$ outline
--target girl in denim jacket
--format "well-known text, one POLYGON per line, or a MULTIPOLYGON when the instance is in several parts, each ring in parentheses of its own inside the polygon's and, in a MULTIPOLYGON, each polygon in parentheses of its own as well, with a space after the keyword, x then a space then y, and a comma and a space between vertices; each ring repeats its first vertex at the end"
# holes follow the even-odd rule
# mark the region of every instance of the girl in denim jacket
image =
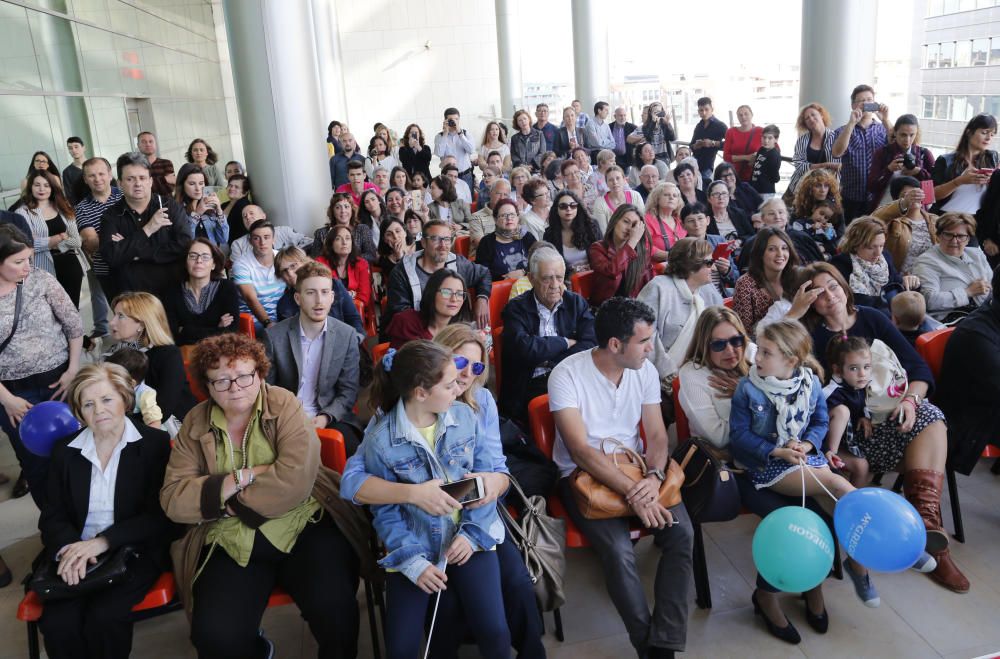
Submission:
MULTIPOLYGON (((435 516, 412 504, 372 505, 375 529, 387 552, 380 564, 387 569, 387 653, 389 657, 413 657, 420 645, 429 596, 451 586, 459 600, 470 630, 475 634, 480 654, 485 657, 510 657, 510 635, 505 618, 495 546, 504 539, 504 529, 494 506, 466 508, 452 514, 435 516)), ((475 413, 466 405, 455 401, 458 371, 451 351, 430 341, 411 341, 398 351, 390 350, 376 369, 371 402, 385 413, 370 427, 359 450, 364 457, 366 472, 388 481, 416 484, 435 479, 447 482, 462 479, 467 473, 494 471, 495 458, 478 427, 475 413)))

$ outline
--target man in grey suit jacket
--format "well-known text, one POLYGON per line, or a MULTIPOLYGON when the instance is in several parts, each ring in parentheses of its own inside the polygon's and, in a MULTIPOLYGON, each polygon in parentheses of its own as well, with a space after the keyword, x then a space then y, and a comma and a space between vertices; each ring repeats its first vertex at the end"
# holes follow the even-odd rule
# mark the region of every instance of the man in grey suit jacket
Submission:
POLYGON ((268 383, 294 391, 317 428, 333 428, 344 434, 348 456, 354 453, 362 438, 362 425, 353 412, 359 388, 360 352, 353 327, 328 316, 333 301, 332 274, 325 265, 312 262, 301 265, 297 272, 295 299, 300 309, 300 313, 270 326, 262 338, 271 366, 267 379, 268 383))

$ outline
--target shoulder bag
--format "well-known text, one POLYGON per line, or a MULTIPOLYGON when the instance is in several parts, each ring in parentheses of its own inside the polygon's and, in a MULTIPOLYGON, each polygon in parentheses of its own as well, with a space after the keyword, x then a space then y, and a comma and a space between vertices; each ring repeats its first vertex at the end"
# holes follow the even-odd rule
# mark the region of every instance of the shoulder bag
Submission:
POLYGON ((23 295, 23 282, 18 282, 16 286, 16 293, 14 314, 12 326, 10 333, 0 344, 0 354, 7 347, 17 330, 22 307, 23 295))
POLYGON ((516 520, 504 504, 498 503, 498 510, 510 535, 510 539, 521 553, 532 582, 540 611, 549 611, 559 608, 565 603, 564 586, 565 560, 565 521, 546 515, 546 499, 540 495, 527 497, 514 477, 509 477, 511 487, 508 491, 508 497, 515 492, 520 499, 521 514, 516 520))
POLYGON ((692 437, 678 446, 673 455, 683 469, 685 478, 681 491, 684 503, 693 522, 698 523, 729 521, 738 516, 741 508, 741 500, 735 475, 739 470, 732 469, 716 455, 716 449, 703 439, 692 437))
MULTIPOLYGON (((588 519, 605 519, 634 516, 634 512, 624 496, 599 481, 582 469, 578 468, 570 476, 570 482, 575 501, 582 515, 588 519)), ((614 438, 604 438, 601 444, 601 452, 609 443, 615 447, 611 454, 615 467, 635 483, 641 480, 648 472, 648 468, 643 457, 614 438), (624 454, 629 457, 629 462, 619 463, 618 454, 624 454)), ((666 479, 660 484, 658 502, 668 509, 681 503, 681 486, 684 481, 684 472, 674 459, 669 458, 665 473, 666 479)))
POLYGON ((138 554, 132 546, 124 545, 115 550, 106 552, 97 558, 97 562, 87 567, 86 576, 74 586, 69 585, 57 574, 58 562, 51 559, 43 560, 31 576, 28 585, 29 589, 35 592, 42 601, 46 601, 72 598, 90 594, 128 580, 131 576, 127 570, 129 561, 138 554))

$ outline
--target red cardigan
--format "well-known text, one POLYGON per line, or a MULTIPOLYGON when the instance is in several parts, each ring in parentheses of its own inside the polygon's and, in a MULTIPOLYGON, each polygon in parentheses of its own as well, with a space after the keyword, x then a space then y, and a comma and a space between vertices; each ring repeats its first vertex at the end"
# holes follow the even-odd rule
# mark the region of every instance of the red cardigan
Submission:
MULTIPOLYGON (((353 293, 356 300, 362 301, 366 308, 370 307, 372 299, 372 291, 371 276, 368 261, 359 256, 353 267, 348 265, 347 272, 347 279, 344 283, 349 292, 353 293)), ((325 257, 319 256, 316 260, 330 268, 333 274, 333 278, 339 278, 337 271, 329 262, 325 257)))
POLYGON ((755 125, 749 132, 743 132, 737 127, 730 127, 727 131, 724 138, 723 160, 733 165, 739 181, 750 182, 753 169, 753 161, 747 161, 733 162, 732 155, 754 155, 760 148, 761 144, 762 128, 755 125))
POLYGON ((389 339, 391 348, 400 349, 407 341, 422 339, 430 340, 433 338, 421 319, 418 309, 409 309, 394 314, 386 330, 386 334, 389 339))
MULTIPOLYGON (((590 265, 594 273, 592 277, 592 287, 590 301, 591 305, 598 306, 606 300, 614 296, 620 285, 630 262, 637 258, 637 253, 627 242, 620 251, 612 245, 608 246, 603 240, 591 244, 588 251, 590 265)), ((643 287, 654 275, 647 242, 646 258, 642 274, 638 279, 632 291, 628 291, 628 297, 636 297, 643 287)), ((642 239, 649 240, 648 233, 642 239)))

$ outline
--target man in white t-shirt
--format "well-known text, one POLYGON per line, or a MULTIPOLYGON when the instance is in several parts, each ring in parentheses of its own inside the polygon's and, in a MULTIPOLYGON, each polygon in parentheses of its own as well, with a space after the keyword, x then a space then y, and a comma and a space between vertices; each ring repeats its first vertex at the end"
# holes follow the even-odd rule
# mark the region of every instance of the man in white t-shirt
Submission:
POLYGON ((632 643, 640 657, 652 659, 669 658, 685 649, 692 566, 693 528, 683 503, 668 509, 658 503, 657 496, 669 458, 667 438, 660 407, 660 382, 655 368, 647 358, 653 349, 655 317, 649 306, 630 298, 614 297, 605 302, 596 313, 595 330, 598 347, 566 358, 553 369, 548 382, 549 404, 555 419, 557 437, 553 457, 560 471, 559 493, 570 516, 598 554, 601 561, 609 594, 625 625, 632 643), (635 515, 653 533, 655 545, 661 552, 654 583, 654 610, 650 614, 629 533, 630 518, 595 520, 584 518, 576 504, 567 477, 577 466, 626 498, 635 515), (639 424, 645 429, 647 473, 643 480, 633 482, 615 467, 611 457, 601 450, 602 438, 613 438, 642 453, 639 424))
POLYGON ((284 293, 286 287, 284 281, 278 277, 274 265, 274 255, 278 252, 273 248, 275 228, 268 220, 262 218, 249 227, 249 239, 253 250, 238 259, 233 265, 233 280, 241 294, 240 313, 251 313, 254 317, 255 331, 261 333, 277 321, 277 303, 284 293))

